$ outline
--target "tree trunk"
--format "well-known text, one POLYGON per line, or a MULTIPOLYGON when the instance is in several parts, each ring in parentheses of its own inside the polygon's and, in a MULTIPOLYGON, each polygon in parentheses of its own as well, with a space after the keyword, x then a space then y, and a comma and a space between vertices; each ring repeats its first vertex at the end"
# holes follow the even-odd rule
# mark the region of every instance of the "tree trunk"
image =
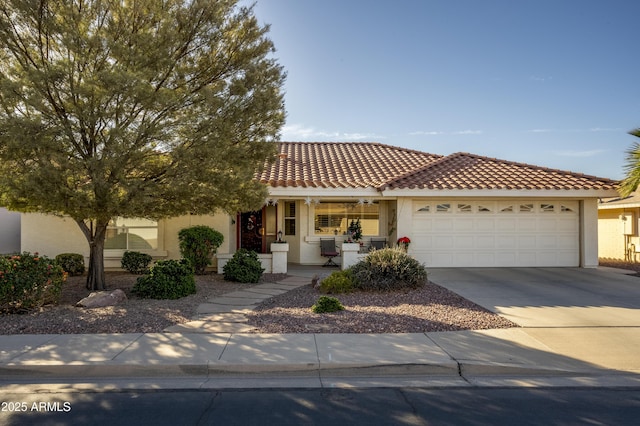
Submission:
POLYGON ((104 262, 104 247, 106 232, 108 221, 92 222, 88 224, 83 220, 76 220, 88 241, 90 250, 89 263, 86 285, 87 289, 92 290, 103 290, 106 288, 104 262))
POLYGON ((90 245, 89 265, 86 286, 90 290, 102 290, 106 289, 104 263, 104 236, 101 241, 95 240, 90 245))

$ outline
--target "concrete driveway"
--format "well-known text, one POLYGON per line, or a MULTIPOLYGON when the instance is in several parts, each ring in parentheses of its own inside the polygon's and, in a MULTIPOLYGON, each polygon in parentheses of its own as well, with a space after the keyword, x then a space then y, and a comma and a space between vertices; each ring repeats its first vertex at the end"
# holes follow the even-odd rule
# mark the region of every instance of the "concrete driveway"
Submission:
POLYGON ((524 327, 617 327, 640 326, 640 277, 636 277, 597 269, 562 268, 435 268, 430 270, 429 279, 492 311, 497 313, 524 327))
POLYGON ((470 332, 471 337, 477 335, 498 337, 509 334, 523 342, 530 338, 543 349, 602 368, 640 373, 640 285, 640 277, 636 277, 599 269, 560 268, 429 268, 431 281, 449 289, 478 304, 509 319, 524 328, 505 330, 490 330, 483 332, 470 332))

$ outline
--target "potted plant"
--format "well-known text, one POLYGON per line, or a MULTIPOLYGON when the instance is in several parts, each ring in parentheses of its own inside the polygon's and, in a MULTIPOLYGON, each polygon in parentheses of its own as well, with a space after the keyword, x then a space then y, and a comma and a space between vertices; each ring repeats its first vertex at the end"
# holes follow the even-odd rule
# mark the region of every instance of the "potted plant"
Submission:
POLYGON ((397 244, 398 246, 403 248, 406 251, 408 251, 409 246, 411 242, 411 241, 408 237, 404 236, 400 238, 399 238, 397 242, 397 244))
POLYGON ((362 238, 362 228, 359 217, 357 220, 352 220, 348 228, 349 239, 354 241, 355 242, 359 242, 362 238))

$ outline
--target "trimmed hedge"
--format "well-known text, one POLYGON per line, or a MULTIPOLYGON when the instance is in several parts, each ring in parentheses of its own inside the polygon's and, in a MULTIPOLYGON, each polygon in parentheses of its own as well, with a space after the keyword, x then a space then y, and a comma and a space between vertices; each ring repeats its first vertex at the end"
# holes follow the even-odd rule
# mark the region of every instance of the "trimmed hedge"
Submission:
POLYGON ((224 279, 228 281, 234 281, 244 283, 257 283, 259 280, 264 270, 256 252, 245 249, 239 249, 227 263, 223 266, 224 279))
POLYGON ((56 262, 62 267, 65 272, 72 276, 81 275, 85 272, 84 256, 82 254, 74 253, 64 253, 58 254, 55 258, 56 262))
POLYGON ((121 261, 121 267, 129 272, 133 274, 145 274, 149 272, 149 265, 152 260, 152 256, 148 254, 135 251, 126 251, 123 255, 121 261))
POLYGON ((132 290, 133 293, 142 298, 159 299, 177 299, 192 294, 196 293, 196 288, 193 268, 188 260, 158 260, 150 270, 149 274, 138 279, 132 290))
POLYGON ((222 243, 224 239, 223 235, 219 232, 207 226, 201 225, 191 227, 180 230, 178 235, 180 251, 184 259, 190 261, 195 270, 196 274, 200 275, 205 273, 206 267, 212 263, 212 256, 216 253, 217 249, 222 243))

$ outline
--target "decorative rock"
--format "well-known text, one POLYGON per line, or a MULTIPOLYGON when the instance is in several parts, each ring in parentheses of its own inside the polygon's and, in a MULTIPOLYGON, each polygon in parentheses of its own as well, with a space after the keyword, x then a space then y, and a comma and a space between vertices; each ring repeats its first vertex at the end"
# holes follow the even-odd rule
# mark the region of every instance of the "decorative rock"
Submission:
POLYGON ((116 305, 128 299, 123 290, 117 289, 111 292, 105 291, 93 292, 88 296, 83 299, 76 304, 77 307, 92 308, 111 306, 116 305))
POLYGON ((321 282, 331 274, 325 273, 323 274, 315 274, 311 281, 312 287, 312 288, 316 289, 316 290, 320 288, 321 282))

